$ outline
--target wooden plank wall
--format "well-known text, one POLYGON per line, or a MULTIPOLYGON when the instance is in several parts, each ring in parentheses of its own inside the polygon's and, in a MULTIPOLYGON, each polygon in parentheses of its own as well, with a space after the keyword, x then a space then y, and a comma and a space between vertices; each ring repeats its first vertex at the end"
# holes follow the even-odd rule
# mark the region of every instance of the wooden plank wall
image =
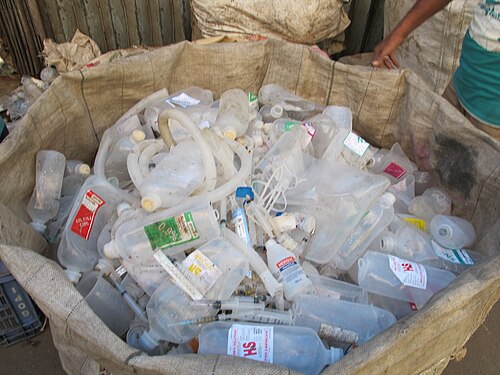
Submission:
POLYGON ((349 17, 352 21, 350 26, 346 31, 346 40, 345 38, 346 49, 341 55, 350 55, 359 53, 372 51, 374 48, 383 37, 384 14, 384 6, 385 0, 351 0, 351 7, 349 13, 349 17))
POLYGON ((17 70, 23 74, 38 75, 43 66, 43 62, 40 57, 43 47, 42 41, 46 37, 51 38, 60 43, 70 41, 77 29, 94 39, 103 53, 113 49, 126 48, 136 45, 161 46, 191 38, 191 31, 189 9, 189 0, 0 0, 0 33, 12 51, 17 70))
POLYGON ((189 20, 186 24, 186 17, 189 13, 188 8, 188 0, 37 0, 44 25, 51 26, 46 28, 47 35, 57 42, 70 41, 73 35, 77 29, 93 38, 103 53, 118 48, 127 48, 134 45, 160 46, 181 41, 190 38, 189 29, 189 20))

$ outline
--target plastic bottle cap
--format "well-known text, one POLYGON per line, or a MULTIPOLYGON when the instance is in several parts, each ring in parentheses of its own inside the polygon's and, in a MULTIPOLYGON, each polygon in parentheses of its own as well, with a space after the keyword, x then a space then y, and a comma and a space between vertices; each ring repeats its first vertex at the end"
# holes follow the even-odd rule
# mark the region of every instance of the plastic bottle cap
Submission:
POLYGON ((119 258, 119 254, 118 250, 115 246, 115 244, 113 240, 104 245, 103 250, 104 254, 107 258, 114 259, 119 258))
POLYGON ((141 204, 144 209, 149 212, 153 212, 154 211, 161 206, 161 199, 156 195, 152 194, 146 196, 141 199, 141 204))
POLYGON ((79 174, 87 176, 90 175, 91 169, 89 165, 82 163, 84 164, 79 164, 76 168, 76 172, 79 174))
POLYGON ((71 282, 76 285, 80 279, 81 275, 82 274, 74 270, 66 269, 64 271, 66 275, 71 282))
POLYGON ((393 237, 388 235, 385 236, 380 239, 380 248, 385 251, 390 251, 394 249, 395 245, 395 241, 393 237))
POLYGON ((131 135, 131 140, 136 143, 143 141, 145 138, 145 133, 141 130, 134 130, 131 135))
POLYGON ((149 333, 148 331, 144 331, 140 338, 139 339, 139 344, 147 351, 151 351, 159 345, 159 342, 154 339, 149 333))
POLYGON ((452 228, 448 225, 444 224, 439 227, 438 232, 439 236, 443 238, 450 238, 452 234, 452 228))
POLYGON ((224 131, 224 137, 229 139, 231 140, 235 140, 236 138, 236 132, 234 130, 230 129, 224 131))
POLYGON ((396 201, 396 197, 392 194, 388 192, 386 193, 384 193, 381 197, 381 199, 388 203, 392 206, 396 201))
POLYGON ((116 209, 118 216, 120 216, 125 212, 129 210, 132 210, 132 206, 129 204, 125 202, 122 202, 117 205, 116 209))
POLYGON ((271 108, 270 112, 271 116, 272 116, 277 119, 278 118, 282 117, 284 111, 282 106, 280 105, 275 105, 271 108))
POLYGON ((260 129, 264 129, 264 127, 265 125, 263 121, 259 120, 254 123, 254 128, 260 130, 260 129))
POLYGON ((104 258, 100 258, 94 268, 95 270, 106 273, 111 273, 114 269, 113 265, 110 259, 104 258))
POLYGON ((44 223, 38 221, 34 221, 29 224, 33 227, 31 228, 35 229, 38 233, 42 234, 45 232, 46 226, 44 223))

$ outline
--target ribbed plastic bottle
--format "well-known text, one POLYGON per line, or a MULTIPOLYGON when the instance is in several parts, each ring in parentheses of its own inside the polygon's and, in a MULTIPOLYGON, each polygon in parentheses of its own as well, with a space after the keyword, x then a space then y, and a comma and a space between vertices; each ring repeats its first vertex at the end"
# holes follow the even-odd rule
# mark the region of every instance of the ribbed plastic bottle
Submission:
POLYGON ((48 150, 40 150, 36 156, 36 168, 35 187, 27 207, 27 211, 32 220, 31 225, 37 232, 42 233, 45 231, 47 222, 56 216, 58 212, 64 173, 65 163, 65 159, 64 155, 56 151, 48 150))
POLYGON ((343 356, 343 350, 336 348, 327 349, 316 333, 311 328, 288 326, 272 326, 256 324, 245 324, 226 322, 217 322, 206 325, 202 330, 199 337, 199 347, 198 354, 207 355, 231 355, 279 365, 307 375, 317 375, 327 366, 340 360, 343 356))
POLYGON ((415 303, 418 308, 422 307, 431 297, 449 284, 456 277, 451 272, 432 267, 427 266, 390 255, 369 251, 368 250, 358 262, 358 283, 360 287, 370 292, 392 298, 415 303))

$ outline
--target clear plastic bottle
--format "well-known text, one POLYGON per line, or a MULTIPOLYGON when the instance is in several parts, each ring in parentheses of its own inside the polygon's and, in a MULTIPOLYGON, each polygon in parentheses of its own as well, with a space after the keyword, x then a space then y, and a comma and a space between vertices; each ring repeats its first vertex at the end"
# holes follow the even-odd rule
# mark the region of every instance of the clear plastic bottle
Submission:
POLYGON ((102 230, 111 216, 114 214, 116 206, 122 199, 115 188, 107 182, 96 176, 90 176, 85 182, 76 198, 65 227, 62 239, 57 252, 59 261, 63 266, 67 268, 66 272, 71 281, 76 283, 80 277, 80 273, 88 271, 92 269, 99 258, 97 247, 97 241, 102 230))
POLYGON ((195 142, 191 140, 185 140, 175 146, 144 179, 142 183, 139 187, 142 197, 141 204, 144 209, 151 212, 161 207, 167 208, 178 204, 203 183, 205 176, 204 166, 201 153, 198 148, 195 142))
MULTIPOLYGON (((222 238, 216 238, 198 249, 181 262, 178 268, 198 291, 202 294, 204 299, 211 300, 225 300, 229 299, 245 276, 249 269, 248 261, 230 244, 222 238)), ((156 290, 147 306, 147 312, 150 329, 141 336, 141 342, 144 348, 149 351, 158 345, 160 340, 170 341, 178 344, 187 342, 197 335, 202 327, 198 324, 172 325, 183 321, 212 316, 216 314, 218 310, 208 306, 191 304, 192 298, 182 290, 172 279, 168 279, 156 290)))
POLYGON ((293 301, 296 296, 303 293, 309 293, 313 291, 312 283, 300 266, 293 253, 289 251, 272 239, 265 243, 267 254, 267 261, 269 269, 280 283, 283 283, 284 295, 287 300, 293 301))
POLYGON ((269 84, 261 87, 259 91, 259 102, 263 105, 271 105, 269 106, 280 105, 286 111, 290 118, 300 120, 311 117, 324 109, 324 107, 298 96, 278 85, 274 84, 269 84))
POLYGON ((42 233, 45 231, 47 222, 55 217, 58 213, 65 166, 65 159, 64 155, 56 151, 48 150, 40 150, 36 156, 36 168, 35 187, 27 207, 27 211, 32 220, 31 225, 37 232, 42 233))
POLYGON ((453 273, 433 267, 425 266, 421 264, 389 255, 376 252, 368 251, 363 256, 358 262, 358 282, 359 286, 371 293, 379 294, 387 297, 415 303, 418 308, 422 307, 431 297, 449 284, 455 277, 453 273))
POLYGON ((329 117, 333 122, 337 130, 335 136, 331 140, 322 157, 325 160, 336 162, 340 158, 343 148, 343 141, 348 136, 352 129, 352 113, 349 108, 338 106, 328 106, 323 112, 323 114, 329 117))
POLYGON ((82 161, 78 160, 67 160, 66 163, 64 175, 65 177, 72 174, 76 174, 89 175, 91 171, 90 166, 82 161))
POLYGON ((423 194, 414 198, 410 203, 408 209, 410 213, 429 222, 430 222, 435 215, 451 215, 451 200, 446 192, 438 188, 432 187, 425 190, 423 194))
POLYGON ((352 266, 366 250, 372 241, 387 228, 394 218, 394 212, 393 205, 395 201, 395 197, 389 193, 385 193, 375 202, 350 235, 337 252, 337 256, 333 260, 335 267, 341 270, 345 271, 349 270, 352 266))
POLYGON ((244 91, 237 89, 232 89, 223 93, 220 99, 220 104, 216 122, 214 127, 220 130, 224 135, 226 137, 233 140, 237 137, 243 136, 246 132, 248 128, 250 118, 249 117, 249 105, 247 96, 244 91))
POLYGON ((145 139, 145 133, 141 130, 134 130, 131 134, 123 137, 119 140, 116 143, 109 153, 105 163, 105 173, 108 180, 112 179, 119 182, 119 186, 123 188, 127 187, 131 182, 127 167, 127 157, 134 146, 145 139))
POLYGON ((391 149, 390 151, 375 154, 371 161, 368 165, 367 168, 374 173, 378 174, 382 174, 389 178, 392 184, 397 184, 408 176, 413 174, 413 166, 411 162, 405 154, 397 142, 391 149))
POLYGON ((454 216, 436 215, 431 221, 429 226, 433 239, 443 246, 450 249, 459 249, 465 247, 472 246, 476 239, 475 229, 470 222, 462 218, 454 216))
POLYGON ((295 371, 308 375, 317 375, 327 366, 343 358, 343 350, 336 348, 327 349, 316 333, 311 328, 287 326, 273 326, 253 324, 234 324, 230 322, 217 322, 206 325, 201 331, 199 338, 199 347, 198 354, 207 355, 232 355, 261 361, 283 366, 295 371), (249 340, 244 340, 246 335, 249 340))
POLYGON ((139 262, 145 257, 149 257, 156 249, 161 249, 169 255, 174 255, 190 248, 199 246, 203 243, 220 235, 220 227, 211 204, 204 197, 172 208, 158 211, 148 215, 125 222, 117 228, 115 238, 105 246, 104 251, 107 257, 127 259, 133 262, 139 262))
POLYGON ((293 324, 296 326, 302 326, 310 328, 318 333, 321 323, 324 323, 348 330, 354 331, 359 334, 359 339, 358 343, 364 343, 396 322, 396 318, 388 311, 369 305, 356 303, 328 297, 312 295, 301 295, 296 297, 292 307, 293 313, 293 324))
POLYGON ((259 112, 261 116, 264 123, 272 123, 277 120, 283 117, 284 113, 283 107, 280 104, 272 106, 270 105, 265 105, 260 108, 259 112))

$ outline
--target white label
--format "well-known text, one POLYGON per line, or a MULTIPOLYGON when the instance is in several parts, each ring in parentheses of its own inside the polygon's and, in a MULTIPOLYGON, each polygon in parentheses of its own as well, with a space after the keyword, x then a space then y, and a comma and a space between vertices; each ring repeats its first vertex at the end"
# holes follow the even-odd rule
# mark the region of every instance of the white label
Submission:
POLYGON ((246 358, 267 363, 273 363, 273 326, 258 326, 233 324, 229 330, 228 337, 227 354, 229 355, 246 358))
POLYGON ((159 250, 155 251, 154 256, 158 262, 168 273, 176 284, 178 286, 194 300, 199 300, 203 299, 203 296, 196 288, 183 274, 168 258, 160 248, 159 250))
POLYGON ((425 268, 423 265, 393 256, 389 255, 389 265, 396 277, 400 280, 403 285, 425 290, 427 285, 427 276, 425 268))
POLYGON ((360 156, 360 157, 364 155, 364 154, 369 147, 370 146, 368 142, 367 142, 361 137, 352 132, 350 132, 344 140, 343 143, 344 145, 356 154, 360 156))
POLYGON ((443 259, 451 262, 457 264, 473 265, 474 262, 466 251, 462 249, 448 249, 443 247, 433 240, 431 240, 432 246, 437 256, 443 259))
POLYGON ((115 271, 120 277, 121 277, 128 272, 126 270, 122 265, 118 267, 115 271))
POLYGON ((183 273, 186 277, 196 288, 200 292, 204 294, 213 286, 220 277, 222 273, 212 261, 204 254, 199 250, 194 250, 181 264, 184 272, 183 273))
POLYGON ((249 233, 247 221, 245 215, 243 208, 240 207, 235 210, 232 214, 233 222, 235 227, 235 231, 238 236, 244 240, 247 245, 252 246, 252 244, 249 233))
POLYGON ((175 97, 170 98, 167 102, 170 102, 182 107, 183 108, 188 108, 192 106, 196 105, 200 103, 200 100, 194 98, 184 93, 181 93, 181 94, 175 97))

